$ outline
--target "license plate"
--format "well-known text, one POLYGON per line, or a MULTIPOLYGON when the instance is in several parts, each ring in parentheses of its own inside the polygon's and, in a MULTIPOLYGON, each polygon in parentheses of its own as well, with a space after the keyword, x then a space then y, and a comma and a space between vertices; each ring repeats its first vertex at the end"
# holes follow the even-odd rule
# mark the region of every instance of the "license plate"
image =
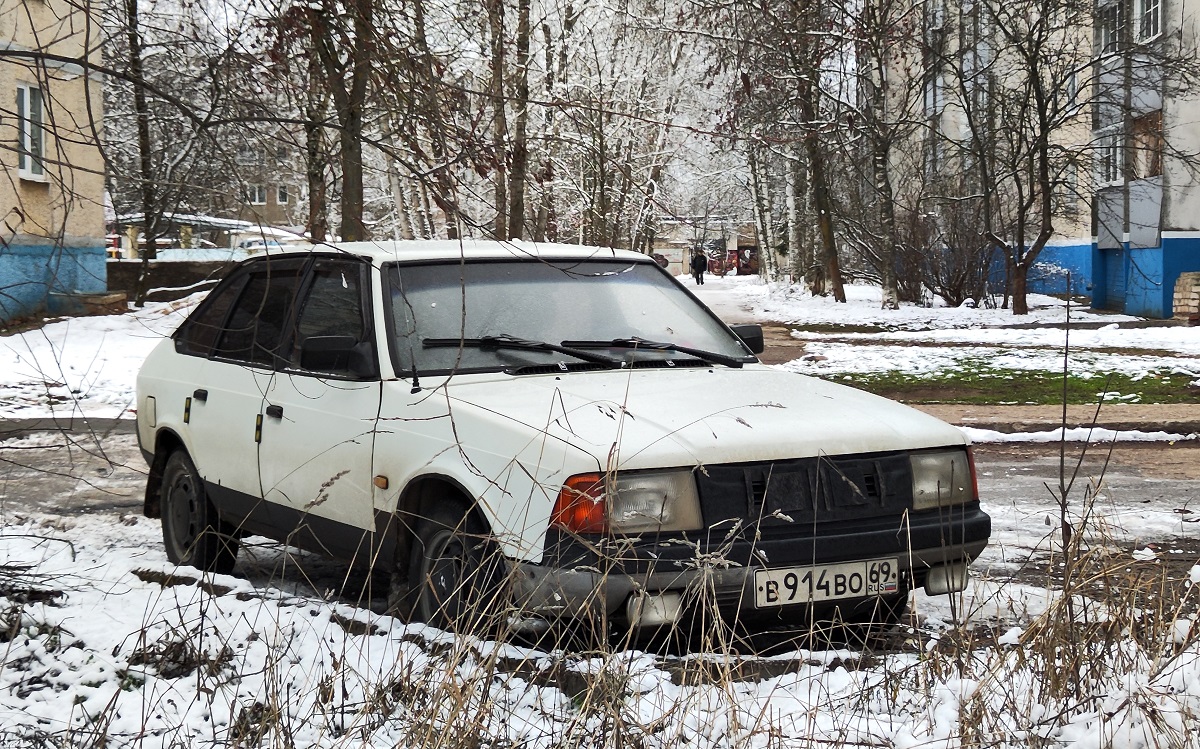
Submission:
POLYGON ((756 570, 754 579, 756 590, 756 606, 760 608, 850 598, 870 597, 898 593, 898 568, 897 559, 892 558, 805 567, 756 570))

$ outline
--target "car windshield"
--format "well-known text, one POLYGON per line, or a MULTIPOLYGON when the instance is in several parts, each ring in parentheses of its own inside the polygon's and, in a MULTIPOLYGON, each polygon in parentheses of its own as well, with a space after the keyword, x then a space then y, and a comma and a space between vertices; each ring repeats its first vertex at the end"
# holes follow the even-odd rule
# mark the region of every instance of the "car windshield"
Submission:
POLYGON ((393 353, 398 370, 428 374, 452 371, 491 371, 552 364, 604 366, 604 356, 619 362, 700 363, 703 359, 685 351, 630 345, 631 338, 715 354, 718 358, 754 361, 746 348, 713 316, 652 263, 605 260, 573 261, 510 261, 491 260, 429 264, 392 264, 388 271, 393 353), (585 344, 591 353, 604 355, 592 361, 561 351, 564 341, 585 344), (466 341, 466 345, 449 345, 447 340, 466 341), (504 345, 497 345, 494 339, 505 339, 504 345))

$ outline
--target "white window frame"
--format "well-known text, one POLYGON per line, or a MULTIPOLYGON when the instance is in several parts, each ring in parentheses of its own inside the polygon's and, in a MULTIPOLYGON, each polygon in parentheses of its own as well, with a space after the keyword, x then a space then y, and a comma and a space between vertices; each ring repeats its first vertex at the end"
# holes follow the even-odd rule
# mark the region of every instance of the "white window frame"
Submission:
POLYGON ((1162 29, 1162 0, 1136 0, 1134 13, 1137 20, 1137 42, 1144 42, 1152 40, 1161 35, 1162 29))
POLYGON ((248 186, 249 198, 250 205, 265 205, 267 201, 267 190, 265 185, 259 184, 252 184, 248 186))
POLYGON ((40 87, 32 84, 18 84, 16 89, 18 176, 22 180, 43 182, 47 179, 45 171, 46 138, 45 117, 45 100, 44 93, 40 87))
POLYGON ((1123 134, 1119 126, 1101 132, 1097 138, 1097 143, 1095 167, 1097 187, 1105 187, 1122 184, 1124 180, 1124 169, 1125 147, 1123 134))
POLYGON ((276 188, 276 201, 277 205, 287 205, 289 202, 289 190, 287 185, 283 184, 279 184, 276 188))
POLYGON ((1113 54, 1121 51, 1123 29, 1125 24, 1123 0, 1118 1, 1098 9, 1096 18, 1098 55, 1104 55, 1113 54))

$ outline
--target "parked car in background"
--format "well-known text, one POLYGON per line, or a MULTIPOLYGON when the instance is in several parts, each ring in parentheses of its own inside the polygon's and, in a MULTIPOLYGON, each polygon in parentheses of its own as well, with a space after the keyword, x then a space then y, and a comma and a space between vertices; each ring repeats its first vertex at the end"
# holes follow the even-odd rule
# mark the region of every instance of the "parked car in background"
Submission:
POLYGON ((254 238, 245 239, 238 243, 238 249, 245 250, 250 252, 283 251, 283 246, 277 241, 272 239, 254 238))
POLYGON ((238 266, 146 361, 138 377, 138 438, 148 464, 145 514, 161 518, 167 556, 176 563, 221 572, 233 570, 240 539, 251 533, 392 571, 396 606, 415 619, 465 629, 482 615, 533 629, 562 617, 595 619, 646 631, 710 612, 745 630, 831 620, 891 623, 902 613, 912 589, 942 594, 964 589, 968 565, 986 545, 991 521, 980 508, 970 449, 960 431, 918 411, 860 391, 759 364, 763 335, 759 326, 728 327, 647 255, 606 249, 513 242, 350 243, 310 252, 257 257, 238 266))

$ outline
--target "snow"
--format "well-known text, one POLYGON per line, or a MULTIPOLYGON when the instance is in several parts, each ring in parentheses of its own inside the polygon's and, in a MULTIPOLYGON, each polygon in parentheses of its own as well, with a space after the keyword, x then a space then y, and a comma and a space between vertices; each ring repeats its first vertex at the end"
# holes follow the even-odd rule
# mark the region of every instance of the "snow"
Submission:
POLYGON ((156 344, 172 332, 204 295, 200 293, 175 302, 147 304, 144 308, 119 315, 68 318, 37 329, 0 339, 0 418, 68 418, 75 416, 106 418, 133 418, 136 376, 141 363, 156 344))
MULTIPOLYGON (((915 624, 902 635, 903 645, 867 655, 850 648, 757 654, 740 644, 679 657, 632 649, 586 653, 480 640, 406 623, 325 591, 279 578, 290 555, 273 544, 247 550, 258 562, 241 564, 237 578, 174 568, 164 556, 158 521, 132 514, 23 514, 0 502, 0 746, 224 746, 369 747, 466 745, 541 747, 796 747, 820 745, 899 747, 1001 747, 1200 746, 1192 721, 1200 706, 1200 652, 1191 613, 1164 622, 1160 643, 1144 645, 1117 627, 1117 642, 1104 642, 1094 621, 1078 641, 1053 640, 1066 602, 1060 594, 1003 574, 1034 551, 1055 549, 1055 526, 1044 502, 1030 498, 988 507, 995 528, 992 543, 963 594, 914 597, 915 624), (1068 649, 1081 647, 1097 668, 1072 681, 1075 691, 1055 692, 1049 684, 1066 673, 1068 649)), ((1008 313, 991 310, 909 307, 883 312, 872 289, 851 285, 852 304, 838 306, 748 279, 711 277, 698 292, 727 318, 879 327, 878 333, 806 333, 807 351, 828 356, 813 370, 927 372, 1001 354, 1010 368, 1060 368, 1052 352, 1059 331, 1014 326, 1008 313)), ((80 415, 129 418, 138 363, 204 295, 148 306, 122 315, 64 320, 0 340, 0 418, 80 415)), ((1168 328, 1130 331, 1109 326, 1079 334, 1089 351, 1071 360, 1096 371, 1144 372, 1171 361, 1194 372, 1200 329, 1168 328)), ((1094 499, 1108 531, 1125 540, 1181 535, 1179 515, 1113 500, 1101 487, 1094 499)), ((1199 564, 1182 574, 1190 586, 1159 610, 1184 611, 1200 590, 1199 564)), ((36 433, 0 442, 4 451, 56 446, 59 435, 36 433)), ((1034 323, 1057 323, 1065 312, 1058 302, 1035 297, 1034 323)), ((1092 431, 1089 439, 1192 439, 1193 435, 1092 431)), ((1058 440, 1058 433, 1007 435, 967 429, 973 440, 1058 440)), ((1141 542, 1120 563, 1159 564, 1163 555, 1141 542)), ((1105 623, 1121 614, 1080 598, 1070 600, 1105 623)))
MULTIPOLYGON (((973 730, 997 747, 1026 747, 1028 731, 1045 731, 1052 746, 1093 747, 1098 708, 1106 709, 1113 734, 1136 735, 1143 724, 1134 713, 1120 715, 1122 697, 1154 697, 1155 708, 1177 719, 1200 706, 1200 659, 1186 619, 1171 624, 1170 637, 1184 649, 1160 664, 1133 659, 1137 670, 1123 670, 1105 683, 1111 694, 1084 710, 1071 699, 1043 705, 1027 698, 1040 687, 1036 653, 1024 651, 1029 625, 1055 606, 1054 596, 1039 588, 978 579, 957 603, 973 616, 1020 620, 997 633, 996 642, 957 662, 941 651, 955 618, 946 598, 917 597, 914 606, 925 618, 918 649, 863 656, 853 649, 792 651, 773 656, 739 655, 731 651, 682 658, 634 650, 589 655, 458 637, 318 596, 297 596, 260 580, 213 576, 173 568, 162 555, 156 520, 83 517, 59 519, 56 528, 12 517, 0 537, 0 564, 35 566, 43 587, 63 593, 52 601, 26 603, 8 629, 5 666, 0 672, 0 742, 8 746, 41 734, 80 747, 102 733, 111 747, 237 745, 310 747, 443 745, 448 737, 473 737, 483 744, 538 747, 619 746, 614 732, 643 746, 746 747, 836 745, 955 747, 973 730), (979 713, 992 716, 988 725, 970 725, 979 713)), ((1185 727, 1176 726, 1177 746, 1196 746, 1185 727)))
POLYGON ((1129 442, 1172 442, 1198 439, 1198 434, 1181 434, 1158 431, 1151 432, 1132 430, 1120 431, 1098 427, 1058 428, 1050 431, 1007 433, 971 427, 959 427, 973 443, 1019 442, 1028 443, 1086 442, 1099 443, 1116 441, 1129 442))

